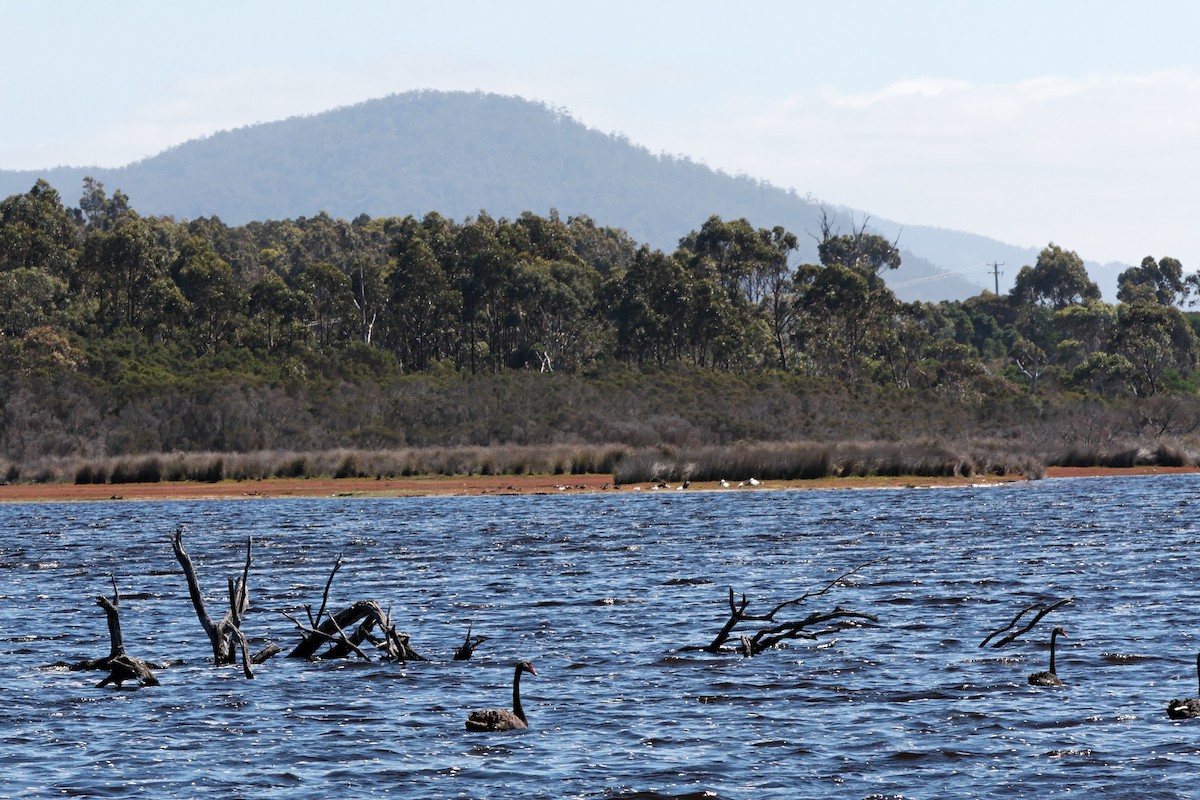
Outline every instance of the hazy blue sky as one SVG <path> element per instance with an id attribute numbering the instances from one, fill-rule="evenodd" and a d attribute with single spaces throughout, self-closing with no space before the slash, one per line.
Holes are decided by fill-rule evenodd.
<path id="1" fill-rule="evenodd" d="M 118 166 L 214 131 L 314 112 L 413 89 L 485 90 L 543 101 L 602 131 L 621 133 L 652 151 L 677 154 L 901 222 L 966 230 L 1037 248 L 1052 240 L 1090 259 L 1136 262 L 1146 255 L 1178 257 L 1189 271 L 1200 267 L 1196 193 L 1200 178 L 1200 4 L 1184 0 L 1096 0 L 732 2 L 629 0 L 530 2 L 208 1 L 204 3 L 0 0 L 0 167 L 29 169 L 61 165 Z"/>

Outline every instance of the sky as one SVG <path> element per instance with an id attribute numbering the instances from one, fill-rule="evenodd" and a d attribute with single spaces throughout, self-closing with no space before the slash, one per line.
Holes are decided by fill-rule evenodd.
<path id="1" fill-rule="evenodd" d="M 1028 248 L 1055 243 L 1093 261 L 1138 264 L 1144 256 L 1179 258 L 1188 272 L 1200 267 L 1197 191 L 1200 185 L 1200 4 L 1187 0 L 959 0 L 718 1 L 702 0 L 610 0 L 385 2 L 381 0 L 208 0 L 202 3 L 0 0 L 0 169 L 40 169 L 59 165 L 117 167 L 217 131 L 317 112 L 416 89 L 487 91 L 541 101 L 602 132 L 619 134 L 655 153 L 683 156 L 732 174 L 745 174 L 819 200 L 897 222 L 967 231 Z"/>

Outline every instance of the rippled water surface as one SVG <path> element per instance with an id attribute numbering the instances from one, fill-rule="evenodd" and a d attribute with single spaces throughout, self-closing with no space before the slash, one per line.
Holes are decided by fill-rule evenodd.
<path id="1" fill-rule="evenodd" d="M 1200 758 L 1200 723 L 1167 720 L 1168 699 L 1195 696 L 1200 607 L 1195 569 L 1199 480 L 1193 476 L 1044 481 L 976 489 L 757 492 L 662 492 L 526 497 L 129 502 L 0 506 L 0 796 L 177 797 L 777 797 L 1191 797 Z M 243 625 L 254 645 L 295 642 L 295 627 L 281 612 L 316 608 L 336 554 L 345 559 L 331 590 L 331 606 L 378 599 L 427 661 L 406 664 L 269 660 L 249 682 L 234 667 L 214 667 L 168 538 L 180 524 L 214 612 L 222 606 L 227 578 L 241 572 L 246 535 L 254 535 L 250 614 Z M 881 558 L 842 586 L 805 604 L 803 612 L 842 606 L 878 615 L 879 625 L 744 657 L 680 650 L 710 641 L 726 619 L 730 585 L 760 610 L 820 586 L 857 564 Z M 127 650 L 150 661 L 171 662 L 151 688 L 96 689 L 101 675 L 48 667 L 107 654 L 108 632 L 94 596 L 111 593 L 109 574 L 117 578 Z M 528 657 L 539 671 L 521 684 L 531 729 L 507 734 L 467 734 L 462 725 L 468 710 L 508 704 L 513 662 Z M 1076 598 L 1007 648 L 979 649 L 978 642 L 1027 604 L 1068 596 Z M 1068 629 L 1057 655 L 1063 689 L 1030 688 L 1025 675 L 1046 668 L 1051 625 Z M 450 660 L 470 624 L 488 638 L 470 662 Z"/>

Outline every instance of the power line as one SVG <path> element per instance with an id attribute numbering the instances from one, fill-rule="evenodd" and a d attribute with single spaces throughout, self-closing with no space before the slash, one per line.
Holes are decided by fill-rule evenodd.
<path id="1" fill-rule="evenodd" d="M 889 283 L 889 287 L 893 289 L 906 287 L 943 279 L 949 277 L 973 272 L 983 267 L 990 266 L 988 262 L 982 262 L 971 267 L 961 270 L 950 272 L 940 272 L 934 275 L 930 275 L 904 282 L 893 284 Z"/>

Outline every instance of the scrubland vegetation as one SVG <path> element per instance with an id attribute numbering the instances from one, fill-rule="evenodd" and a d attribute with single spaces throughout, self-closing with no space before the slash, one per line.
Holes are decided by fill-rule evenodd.
<path id="1" fill-rule="evenodd" d="M 124 195 L 87 180 L 78 208 L 68 208 L 44 181 L 0 203 L 0 471 L 7 481 L 103 482 L 457 474 L 613 474 L 615 480 L 797 478 L 837 475 L 1039 475 L 1046 465 L 1194 464 L 1200 449 L 1200 402 L 1196 394 L 1197 315 L 1184 310 L 1200 280 L 1173 258 L 1148 259 L 1123 274 L 1118 304 L 1104 304 L 1076 254 L 1052 244 L 1020 272 L 1009 296 L 985 292 L 964 302 L 902 303 L 888 289 L 884 276 L 903 268 L 895 245 L 861 228 L 820 231 L 819 264 L 792 263 L 796 234 L 712 217 L 667 254 L 584 217 L 450 220 L 439 217 L 338 220 L 327 215 L 230 227 L 213 218 L 184 221 L 139 216 Z"/>

